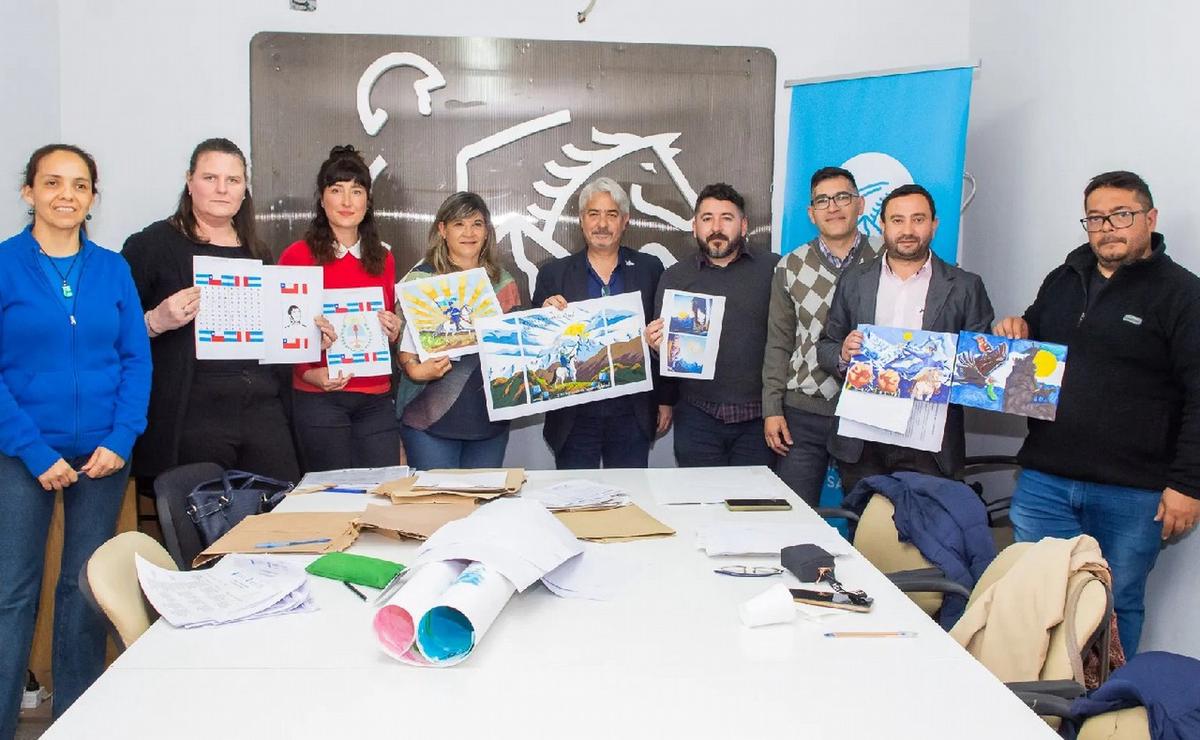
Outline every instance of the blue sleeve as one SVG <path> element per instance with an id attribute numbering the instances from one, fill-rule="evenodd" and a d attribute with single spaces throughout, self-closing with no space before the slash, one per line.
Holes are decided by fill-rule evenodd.
<path id="1" fill-rule="evenodd" d="M 41 430 L 29 415 L 21 409 L 4 380 L 0 375 L 0 453 L 17 457 L 23 462 L 32 475 L 36 477 L 46 472 L 62 455 L 50 446 L 42 437 Z M 3 334 L 0 333 L 0 347 L 4 341 Z M 0 321 L 1 332 L 4 321 Z"/>
<path id="2" fill-rule="evenodd" d="M 117 345 L 120 367 L 120 381 L 117 389 L 113 429 L 101 444 L 128 461 L 135 441 L 146 427 L 152 372 L 150 348 L 138 292 L 126 261 L 114 259 L 119 306 L 119 330 Z"/>

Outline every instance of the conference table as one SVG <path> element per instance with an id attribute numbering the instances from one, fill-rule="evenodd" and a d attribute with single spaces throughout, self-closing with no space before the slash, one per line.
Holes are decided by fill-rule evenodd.
<path id="1" fill-rule="evenodd" d="M 375 608 L 333 580 L 309 578 L 318 610 L 213 627 L 177 630 L 160 619 L 47 731 L 43 738 L 167 738 L 180 739 L 380 737 L 484 738 L 922 738 L 1056 738 L 1047 726 L 856 551 L 837 558 L 837 577 L 849 587 L 865 589 L 876 600 L 870 614 L 846 613 L 748 629 L 739 621 L 738 606 L 780 579 L 797 588 L 793 575 L 749 579 L 716 574 L 714 568 L 730 564 L 779 564 L 779 557 L 710 557 L 696 546 L 696 528 L 711 523 L 789 522 L 818 524 L 823 521 L 766 468 L 529 471 L 526 487 L 583 477 L 623 488 L 645 510 L 677 531 L 677 535 L 601 545 L 621 568 L 619 592 L 608 601 L 560 598 L 538 583 L 513 597 L 470 657 L 456 667 L 422 668 L 399 663 L 380 650 L 370 625 Z M 787 498 L 791 511 L 733 512 L 719 504 L 663 505 L 652 494 L 693 485 L 728 486 L 731 497 Z M 288 496 L 278 511 L 354 511 L 382 499 L 357 494 L 321 493 Z M 410 563 L 419 544 L 365 531 L 349 551 Z M 913 631 L 915 638 L 829 638 L 824 633 L 837 630 Z M 287 555 L 305 563 L 315 556 Z"/>

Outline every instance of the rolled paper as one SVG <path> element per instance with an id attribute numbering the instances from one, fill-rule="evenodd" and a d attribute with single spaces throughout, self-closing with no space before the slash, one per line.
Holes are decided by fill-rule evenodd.
<path id="1" fill-rule="evenodd" d="M 445 592 L 435 605 L 418 620 L 416 640 L 418 648 L 431 664 L 446 666 L 461 662 L 474 650 L 516 590 L 512 582 L 498 572 L 479 562 L 472 562 Z"/>
<path id="2" fill-rule="evenodd" d="M 424 565 L 414 573 L 408 583 L 401 587 L 388 603 L 377 611 L 373 620 L 373 626 L 382 649 L 390 656 L 406 663 L 417 665 L 427 665 L 430 661 L 416 649 L 416 626 L 460 575 L 468 565 L 465 561 L 434 561 Z"/>

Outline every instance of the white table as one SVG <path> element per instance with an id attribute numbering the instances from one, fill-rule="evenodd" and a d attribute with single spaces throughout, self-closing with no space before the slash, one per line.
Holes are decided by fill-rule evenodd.
<path id="1" fill-rule="evenodd" d="M 512 599 L 470 659 L 451 669 L 426 669 L 401 665 L 379 650 L 369 625 L 373 610 L 337 582 L 311 578 L 319 612 L 183 631 L 159 621 L 123 655 L 49 731 L 44 738 L 282 738 L 377 737 L 498 738 L 508 737 L 602 738 L 1017 738 L 1056 737 L 1041 721 L 858 554 L 838 558 L 838 577 L 849 586 L 864 588 L 877 599 L 870 614 L 841 613 L 833 619 L 747 629 L 739 623 L 736 605 L 764 590 L 775 579 L 727 577 L 712 572 L 720 563 L 778 563 L 778 558 L 709 558 L 694 546 L 696 526 L 715 521 L 820 521 L 766 468 L 693 470 L 530 471 L 531 484 L 580 476 L 606 481 L 628 490 L 644 509 L 679 531 L 675 537 L 606 545 L 629 565 L 627 585 L 616 600 L 604 602 L 556 598 L 539 583 Z M 719 505 L 659 506 L 650 495 L 654 487 L 687 485 L 699 475 L 706 481 L 753 481 L 730 495 L 787 497 L 795 508 L 789 512 L 733 513 Z M 282 510 L 357 510 L 373 498 L 352 494 L 289 496 Z M 351 550 L 408 562 L 417 546 L 368 532 Z M 913 630 L 917 638 L 831 639 L 822 635 L 831 629 Z"/>

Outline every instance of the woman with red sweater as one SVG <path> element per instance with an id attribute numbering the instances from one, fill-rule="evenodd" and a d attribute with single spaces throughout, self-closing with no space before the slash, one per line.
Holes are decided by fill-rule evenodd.
<path id="1" fill-rule="evenodd" d="M 385 310 L 378 312 L 380 324 L 392 344 L 396 341 L 402 324 L 395 313 L 395 265 L 389 248 L 380 240 L 373 215 L 370 172 L 360 154 L 351 146 L 335 146 L 318 171 L 314 217 L 303 239 L 289 246 L 281 255 L 279 265 L 322 266 L 326 289 L 382 287 Z M 313 471 L 355 467 L 377 467 L 400 464 L 400 442 L 389 375 L 362 377 L 346 374 L 331 376 L 324 358 L 320 362 L 297 364 L 293 371 L 294 421 L 305 469 Z"/>

